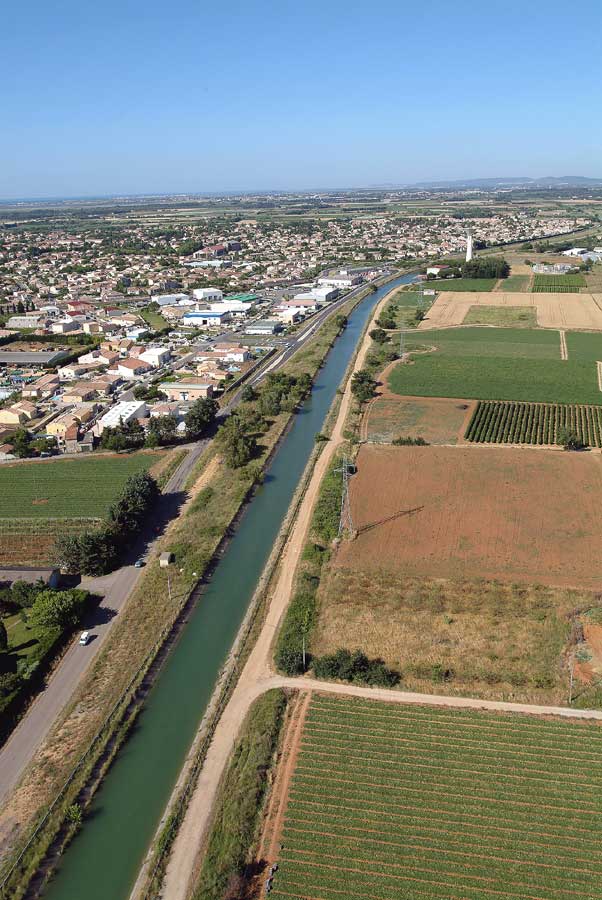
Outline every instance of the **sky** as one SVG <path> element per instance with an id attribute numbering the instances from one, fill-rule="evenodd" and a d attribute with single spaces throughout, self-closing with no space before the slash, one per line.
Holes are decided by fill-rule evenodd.
<path id="1" fill-rule="evenodd" d="M 292 190 L 402 184 L 423 180 L 505 176 L 583 175 L 602 178 L 602 117 L 600 113 L 602 2 L 583 0 L 573 9 L 554 0 L 492 2 L 379 0 L 258 0 L 218 2 L 111 0 L 94 3 L 69 0 L 5 4 L 0 32 L 1 86 L 0 199 L 217 191 Z"/>

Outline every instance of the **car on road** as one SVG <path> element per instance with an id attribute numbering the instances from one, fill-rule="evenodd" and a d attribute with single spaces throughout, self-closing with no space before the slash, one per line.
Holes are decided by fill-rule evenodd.
<path id="1" fill-rule="evenodd" d="M 140 568 L 144 567 L 145 563 L 146 562 L 142 559 L 137 559 L 134 564 L 134 565 L 136 568 Z"/>
<path id="2" fill-rule="evenodd" d="M 79 639 L 79 644 L 83 646 L 85 646 L 90 642 L 91 638 L 89 631 L 83 631 Z"/>

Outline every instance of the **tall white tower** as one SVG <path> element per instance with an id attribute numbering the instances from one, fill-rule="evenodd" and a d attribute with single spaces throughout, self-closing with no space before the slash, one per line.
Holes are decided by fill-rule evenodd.
<path id="1" fill-rule="evenodd" d="M 466 261 L 467 263 L 472 259 L 473 255 L 473 237 L 470 229 L 467 229 L 466 235 L 467 235 Z"/>

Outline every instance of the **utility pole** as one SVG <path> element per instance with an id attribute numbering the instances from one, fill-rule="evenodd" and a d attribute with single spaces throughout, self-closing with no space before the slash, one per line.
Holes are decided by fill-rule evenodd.
<path id="1" fill-rule="evenodd" d="M 354 530 L 350 500 L 349 491 L 349 474 L 350 464 L 346 456 L 344 455 L 341 468 L 334 470 L 342 473 L 342 488 L 341 505 L 338 538 L 341 539 L 346 531 L 348 532 L 350 537 L 354 535 Z"/>
<path id="2" fill-rule="evenodd" d="M 404 334 L 403 330 L 400 330 L 399 356 L 400 359 L 403 358 L 404 350 Z"/>
<path id="3" fill-rule="evenodd" d="M 572 701 L 573 690 L 574 676 L 574 664 L 575 660 L 574 655 L 572 653 L 569 662 L 569 672 L 570 676 L 569 685 L 569 694 L 568 701 L 570 705 Z"/>

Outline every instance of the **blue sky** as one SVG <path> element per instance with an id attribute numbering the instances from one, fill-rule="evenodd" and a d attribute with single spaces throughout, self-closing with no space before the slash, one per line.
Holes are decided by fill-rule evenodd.
<path id="1" fill-rule="evenodd" d="M 602 119 L 600 112 L 602 5 L 598 0 L 583 0 L 574 8 L 555 2 L 404 2 L 340 0 L 216 2 L 111 0 L 94 3 L 34 0 L 5 5 L 0 40 L 2 71 L 0 198 L 358 186 L 421 180 L 506 175 L 582 174 L 602 177 Z"/>

